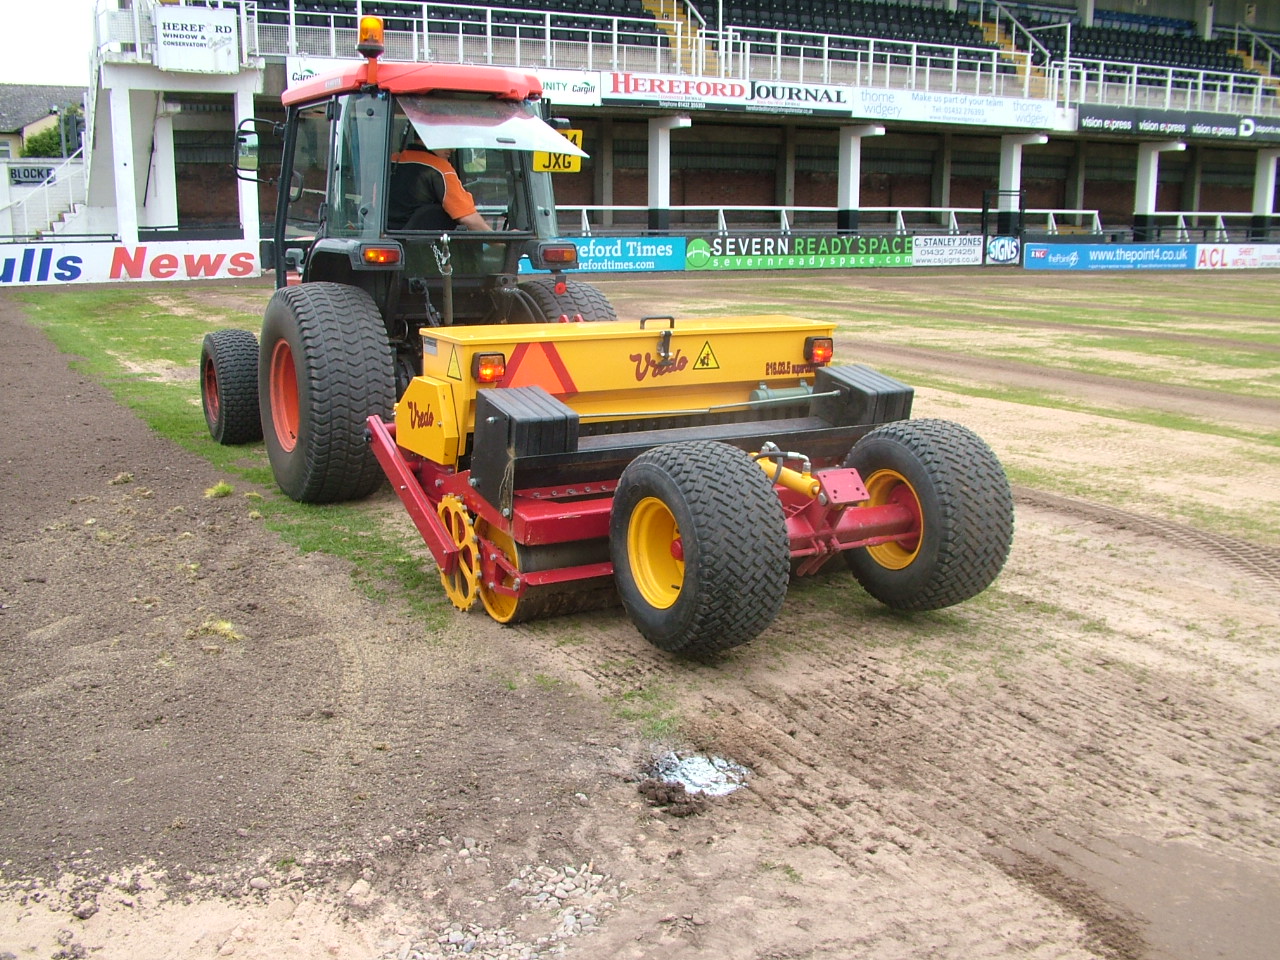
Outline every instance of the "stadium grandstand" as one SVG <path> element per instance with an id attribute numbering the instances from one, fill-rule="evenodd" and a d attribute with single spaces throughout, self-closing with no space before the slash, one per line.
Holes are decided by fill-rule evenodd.
<path id="1" fill-rule="evenodd" d="M 582 131 L 589 158 L 579 172 L 557 175 L 561 230 L 566 233 L 788 231 L 962 234 L 983 231 L 990 215 L 1003 227 L 1050 239 L 1088 234 L 1111 240 L 1280 240 L 1275 184 L 1280 131 L 1280 5 L 1227 0 L 1039 0 L 1025 4 L 995 0 L 569 0 L 444 3 L 400 0 L 99 0 L 87 134 L 80 162 L 88 183 L 64 212 L 30 199 L 7 207 L 13 236 L 209 237 L 258 238 L 271 199 L 235 179 L 228 160 L 235 127 L 245 117 L 281 118 L 280 92 L 353 56 L 359 16 L 385 17 L 388 59 L 513 65 L 537 71 L 556 113 Z M 177 12 L 231 26 L 234 45 L 179 53 L 166 46 L 163 24 Z"/>

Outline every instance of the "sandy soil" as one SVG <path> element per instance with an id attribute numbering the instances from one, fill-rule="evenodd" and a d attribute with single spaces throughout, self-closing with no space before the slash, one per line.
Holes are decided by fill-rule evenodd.
<path id="1" fill-rule="evenodd" d="M 449 615 L 439 629 L 354 587 L 345 563 L 292 549 L 263 528 L 245 497 L 205 498 L 219 473 L 156 435 L 81 375 L 0 294 L 0 418 L 6 440 L 0 462 L 0 958 L 351 957 L 461 955 L 468 937 L 505 936 L 508 956 L 720 958 L 1270 958 L 1280 937 L 1280 548 L 1268 534 L 1249 534 L 1248 510 L 1275 517 L 1280 497 L 1274 459 L 1250 441 L 921 389 L 915 414 L 959 420 L 981 433 L 1011 468 L 1066 478 L 1055 490 L 1020 484 L 1014 555 L 989 592 L 950 611 L 904 618 L 877 607 L 843 571 L 794 585 L 780 619 L 762 638 L 712 664 L 689 664 L 650 648 L 616 611 L 503 629 L 481 616 Z M 654 755 L 674 745 L 712 750 L 752 769 L 749 787 L 682 818 L 651 805 L 636 789 Z M 1081 397 L 1097 408 L 1131 403 L 1130 384 L 987 365 L 965 373 Z M 563 902 L 596 922 L 578 928 L 527 895 L 530 869 L 574 865 L 595 879 Z M 640 314 L 693 286 L 688 280 L 602 281 L 624 317 Z M 1197 414 L 1246 428 L 1275 424 L 1275 403 L 1218 396 Z M 959 377 L 953 360 L 887 343 L 857 343 L 867 357 Z M 636 710 L 667 711 L 686 720 L 681 742 L 653 743 L 630 718 Z M 1144 386 L 1141 406 L 1180 412 L 1187 394 Z M 1240 524 L 1205 523 L 1203 507 L 1240 503 Z M 240 303 L 265 301 L 267 289 L 238 287 L 208 293 Z M 724 277 L 714 296 L 750 304 L 750 288 Z M 919 282 L 888 273 L 842 279 L 852 286 Z M 372 506 L 408 526 L 385 492 Z M 1270 471 L 1221 469 L 1238 462 L 1271 462 Z"/>

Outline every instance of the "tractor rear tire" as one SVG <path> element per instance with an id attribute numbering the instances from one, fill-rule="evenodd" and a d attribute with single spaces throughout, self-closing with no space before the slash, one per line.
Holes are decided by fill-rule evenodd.
<path id="1" fill-rule="evenodd" d="M 702 657 L 750 641 L 771 624 L 783 604 L 789 577 L 789 541 L 782 505 L 766 475 L 745 452 L 723 443 L 691 441 L 654 447 L 634 460 L 622 473 L 613 501 L 610 526 L 610 548 L 618 591 L 626 610 L 642 635 L 661 650 Z"/>
<path id="2" fill-rule="evenodd" d="M 869 491 L 872 505 L 901 502 L 919 515 L 919 534 L 914 539 L 845 551 L 846 560 L 854 575 L 868 593 L 892 609 L 918 611 L 939 609 L 967 600 L 987 588 L 1001 571 L 1011 547 L 1014 517 L 1011 492 L 1004 470 L 993 452 L 975 433 L 958 424 L 940 420 L 906 420 L 883 425 L 858 440 L 844 464 L 857 469 Z"/>
<path id="3" fill-rule="evenodd" d="M 290 498 L 303 503 L 330 503 L 367 497 L 384 477 L 364 434 L 368 415 L 377 414 L 389 420 L 393 411 L 395 383 L 393 354 L 381 315 L 371 297 L 359 288 L 337 283 L 315 282 L 277 289 L 266 310 L 260 348 L 259 402 L 266 448 L 277 483 Z"/>
<path id="4" fill-rule="evenodd" d="M 590 284 L 570 279 L 563 280 L 566 287 L 564 295 L 555 293 L 556 281 L 549 277 L 538 277 L 521 284 L 520 289 L 526 292 L 542 312 L 547 322 L 555 322 L 565 315 L 571 320 L 579 314 L 586 322 L 612 322 L 618 319 L 615 310 L 601 291 Z"/>
<path id="5" fill-rule="evenodd" d="M 200 365 L 202 407 L 208 428 L 213 439 L 221 445 L 240 445 L 262 439 L 258 392 L 258 340 L 252 332 L 240 330 L 217 330 L 205 335 L 202 345 Z"/>

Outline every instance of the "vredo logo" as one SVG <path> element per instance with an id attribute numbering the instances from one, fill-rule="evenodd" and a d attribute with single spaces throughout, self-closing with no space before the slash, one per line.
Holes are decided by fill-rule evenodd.
<path id="1" fill-rule="evenodd" d="M 54 248 L 47 246 L 33 246 L 23 248 L 4 257 L 0 264 L 0 283 L 24 283 L 56 281 L 75 281 L 81 276 L 83 259 L 79 256 L 67 254 L 56 259 Z"/>

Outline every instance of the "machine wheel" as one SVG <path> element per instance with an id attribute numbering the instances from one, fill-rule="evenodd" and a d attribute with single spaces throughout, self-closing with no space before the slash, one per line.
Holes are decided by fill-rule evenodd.
<path id="1" fill-rule="evenodd" d="M 653 645 L 668 651 L 700 656 L 748 642 L 771 624 L 782 606 L 789 577 L 789 541 L 782 505 L 767 477 L 746 453 L 724 443 L 694 441 L 658 446 L 641 455 L 624 470 L 615 493 L 610 524 L 610 545 L 619 595 L 635 626 Z"/>
<path id="2" fill-rule="evenodd" d="M 844 552 L 851 571 L 868 593 L 889 607 L 901 610 L 930 610 L 950 606 L 975 596 L 993 582 L 1008 557 L 1013 531 L 1013 506 L 1010 488 L 1001 464 L 986 443 L 966 427 L 943 420 L 906 420 L 880 426 L 857 442 L 844 464 L 859 470 L 874 506 L 898 501 L 918 516 L 917 534 L 912 538 Z"/>
<path id="3" fill-rule="evenodd" d="M 278 289 L 266 309 L 259 355 L 259 398 L 262 427 L 274 476 L 281 489 L 295 500 L 307 503 L 331 503 L 367 496 L 384 477 L 364 435 L 367 417 L 375 413 L 389 420 L 393 412 L 395 382 L 393 355 L 381 316 L 371 297 L 359 288 L 335 283 L 316 282 Z"/>
<path id="4" fill-rule="evenodd" d="M 258 340 L 252 332 L 240 330 L 219 330 L 204 335 L 200 359 L 202 407 L 211 436 L 220 445 L 238 445 L 262 439 L 258 394 Z"/>
<path id="5" fill-rule="evenodd" d="M 518 597 L 498 592 L 495 586 L 513 587 L 515 578 L 482 555 L 480 581 L 478 587 L 480 600 L 490 617 L 500 623 L 513 625 L 542 618 L 592 610 L 617 604 L 617 599 L 612 580 L 606 576 L 528 588 Z M 501 554 L 519 575 L 573 565 L 602 562 L 608 560 L 608 546 L 605 540 L 534 546 L 516 544 L 509 533 L 490 524 L 481 517 L 476 519 L 475 526 L 481 550 Z"/>
<path id="6" fill-rule="evenodd" d="M 438 506 L 438 513 L 452 540 L 459 549 L 456 568 L 452 574 L 440 573 L 441 580 L 447 596 L 455 607 L 464 612 L 470 610 L 476 601 L 479 582 L 480 561 L 479 546 L 471 516 L 461 498 L 451 495 L 443 497 Z"/>
<path id="7" fill-rule="evenodd" d="M 557 281 L 549 277 L 537 277 L 522 284 L 520 288 L 529 294 L 548 322 L 555 322 L 563 315 L 571 318 L 580 315 L 584 321 L 617 321 L 616 312 L 602 292 L 590 284 L 570 279 L 562 280 L 566 287 L 565 294 L 556 294 L 555 289 Z"/>

